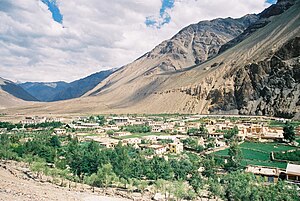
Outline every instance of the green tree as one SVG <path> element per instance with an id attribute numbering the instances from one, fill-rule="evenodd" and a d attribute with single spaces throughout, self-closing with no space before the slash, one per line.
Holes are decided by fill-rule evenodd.
<path id="1" fill-rule="evenodd" d="M 207 178 L 214 177 L 216 174 L 217 165 L 214 158 L 212 157 L 208 157 L 203 161 L 204 171 L 202 172 L 203 176 L 209 177 Z"/>
<path id="2" fill-rule="evenodd" d="M 231 171 L 235 171 L 237 170 L 241 167 L 242 157 L 242 153 L 240 148 L 237 142 L 232 142 L 232 143 L 229 149 L 228 154 L 229 155 L 228 162 L 226 165 L 227 169 Z"/>
<path id="3" fill-rule="evenodd" d="M 157 179 L 154 185 L 157 193 L 158 192 L 159 192 L 164 195 L 166 201 L 167 200 L 168 200 L 169 195 L 170 197 L 171 191 L 173 188 L 172 183 L 166 180 L 162 179 L 158 179 L 158 181 Z"/>
<path id="4" fill-rule="evenodd" d="M 239 131 L 238 127 L 236 126 L 235 126 L 231 129 L 226 131 L 224 135 L 224 139 L 225 138 L 229 140 L 232 140 L 238 135 Z"/>
<path id="5" fill-rule="evenodd" d="M 44 172 L 47 167 L 45 162 L 44 162 L 36 161 L 38 162 L 33 162 L 30 167 L 30 168 L 32 171 L 37 173 L 37 177 L 41 179 L 42 179 L 43 172 Z"/>
<path id="6" fill-rule="evenodd" d="M 113 183 L 118 181 L 118 177 L 116 175 L 113 171 L 112 165 L 110 164 L 105 164 L 98 170 L 95 184 L 100 187 L 104 187 L 104 191 L 105 190 L 109 187 L 110 184 L 111 186 Z"/>
<path id="7" fill-rule="evenodd" d="M 140 192 L 141 192 L 143 198 L 144 194 L 144 193 L 146 189 L 148 186 L 148 182 L 143 180 L 135 180 L 135 185 Z"/>
<path id="8" fill-rule="evenodd" d="M 58 136 L 55 135 L 51 137 L 50 141 L 50 145 L 53 147 L 57 148 L 61 146 L 61 143 L 58 137 Z"/>
<path id="9" fill-rule="evenodd" d="M 97 117 L 97 121 L 100 126 L 103 126 L 106 122 L 106 120 L 104 116 L 100 115 L 98 116 Z"/>
<path id="10" fill-rule="evenodd" d="M 92 188 L 93 193 L 95 190 L 95 186 L 96 188 L 98 184 L 97 181 L 98 183 L 98 178 L 96 173 L 93 173 L 93 174 L 85 178 L 85 183 L 91 186 Z"/>
<path id="11" fill-rule="evenodd" d="M 201 193 L 203 189 L 204 185 L 204 182 L 200 174 L 196 171 L 195 171 L 189 179 L 189 181 L 188 179 L 189 183 L 197 194 L 201 197 Z"/>
<path id="12" fill-rule="evenodd" d="M 222 186 L 218 180 L 216 179 L 210 179 L 208 182 L 209 186 L 208 184 L 208 189 L 210 193 L 210 196 L 216 199 L 217 201 L 223 194 L 224 196 L 224 191 Z"/>
<path id="13" fill-rule="evenodd" d="M 188 160 L 186 159 L 182 159 L 184 160 L 172 160 L 171 159 L 170 164 L 173 170 L 175 179 L 178 180 L 186 180 L 188 176 L 188 174 L 190 174 L 194 168 L 192 163 Z"/>
<path id="14" fill-rule="evenodd" d="M 127 180 L 130 178 L 131 172 L 131 166 L 130 168 L 131 163 L 131 159 L 129 155 L 129 147 L 123 146 L 122 147 L 121 143 L 118 143 L 110 157 L 111 164 L 113 165 L 113 169 L 115 173 L 116 173 L 118 177 L 123 178 Z"/>
<path id="15" fill-rule="evenodd" d="M 289 140 L 287 141 L 291 142 L 295 140 L 295 129 L 293 125 L 288 122 L 287 122 L 284 127 L 283 129 L 284 133 L 283 132 L 284 138 L 284 139 Z"/>
<path id="16" fill-rule="evenodd" d="M 174 181 L 173 183 L 172 181 L 173 191 L 174 192 L 172 192 L 177 201 L 180 201 L 189 195 L 188 192 L 189 188 L 187 184 L 185 182 L 181 181 Z"/>
<path id="17" fill-rule="evenodd" d="M 149 175 L 148 173 L 148 177 L 151 179 L 157 180 L 158 179 L 163 179 L 168 180 L 172 178 L 174 174 L 171 166 L 169 162 L 168 162 L 163 158 L 162 158 L 155 156 L 154 158 L 150 160 L 151 171 Z"/>

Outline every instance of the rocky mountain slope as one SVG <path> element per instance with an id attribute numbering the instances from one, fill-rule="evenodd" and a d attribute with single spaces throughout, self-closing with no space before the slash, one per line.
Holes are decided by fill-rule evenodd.
<path id="1" fill-rule="evenodd" d="M 282 14 L 285 10 L 289 9 L 295 2 L 295 0 L 278 0 L 277 3 L 272 5 L 259 14 L 257 15 L 258 19 L 258 20 L 253 23 L 241 34 L 227 43 L 222 46 L 219 51 L 219 53 L 221 53 L 239 43 L 245 39 L 253 33 L 259 29 L 267 25 L 271 21 L 270 17 Z"/>
<path id="2" fill-rule="evenodd" d="M 56 101 L 61 100 L 65 100 L 79 97 L 95 87 L 97 85 L 103 80 L 111 74 L 115 70 L 108 70 L 104 71 L 98 72 L 86 77 L 79 80 L 74 81 L 70 83 L 62 82 L 49 82 L 51 83 L 43 82 L 29 82 L 18 84 L 20 86 L 33 96 L 37 98 L 39 101 L 46 102 Z"/>
<path id="3" fill-rule="evenodd" d="M 37 101 L 37 99 L 32 96 L 28 93 L 22 88 L 14 83 L 8 80 L 4 79 L 0 77 L 0 107 L 1 109 L 9 107 L 14 106 L 25 104 L 25 101 Z"/>
<path id="4" fill-rule="evenodd" d="M 159 45 L 154 50 L 112 74 L 96 87 L 81 98 L 47 105 L 47 108 L 36 105 L 32 108 L 28 107 L 22 111 L 28 112 L 33 110 L 41 112 L 74 113 L 173 113 L 177 112 L 184 113 L 214 113 L 257 114 L 293 117 L 300 114 L 299 97 L 300 92 L 299 71 L 299 65 L 300 9 L 300 1 L 284 0 L 288 2 L 297 2 L 281 14 L 269 12 L 273 9 L 264 11 L 269 22 L 250 33 L 239 42 L 220 54 L 212 57 L 198 65 L 193 65 L 192 61 L 196 64 L 196 59 L 188 53 L 184 62 L 174 59 L 170 60 L 174 67 L 170 68 L 160 65 L 171 57 L 175 50 L 179 50 L 178 55 L 184 58 L 184 52 L 180 52 L 181 48 L 171 48 L 171 51 L 167 50 L 160 56 L 159 52 L 165 49 L 166 45 Z M 183 65 L 182 63 L 188 64 L 190 60 L 190 65 Z M 281 0 L 277 4 L 285 2 Z"/>
<path id="5" fill-rule="evenodd" d="M 146 59 L 158 59 L 161 61 L 156 65 L 149 69 L 146 73 L 147 74 L 153 73 L 155 71 L 165 71 L 176 70 L 202 63 L 203 62 L 217 54 L 221 46 L 239 35 L 250 25 L 254 23 L 259 17 L 255 15 L 247 15 L 238 19 L 227 18 L 223 19 L 217 19 L 209 21 L 202 21 L 196 24 L 193 24 L 183 29 L 177 34 L 169 40 L 163 42 L 156 47 L 150 52 L 145 55 Z"/>

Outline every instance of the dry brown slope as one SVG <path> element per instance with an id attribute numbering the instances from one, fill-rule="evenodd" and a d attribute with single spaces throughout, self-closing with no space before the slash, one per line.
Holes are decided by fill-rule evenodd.
<path id="1" fill-rule="evenodd" d="M 288 61 L 281 59 L 276 67 L 272 62 L 278 57 L 277 53 L 284 44 L 300 36 L 299 0 L 296 5 L 281 15 L 273 18 L 270 24 L 254 33 L 251 37 L 214 59 L 192 69 L 166 78 L 166 81 L 157 89 L 158 93 L 152 94 L 144 100 L 134 107 L 139 108 L 144 108 L 149 111 L 176 112 L 197 112 L 201 113 L 218 112 L 226 112 L 235 113 L 277 115 L 281 112 L 291 115 L 295 113 L 299 112 L 299 103 L 293 103 L 299 99 L 299 91 L 300 87 L 298 78 L 299 74 L 299 47 L 296 46 L 294 50 L 289 50 L 297 52 L 292 59 L 295 65 L 287 65 Z M 262 79 L 262 87 L 269 87 L 271 91 L 279 90 L 278 94 L 272 95 L 271 100 L 261 100 L 260 94 L 256 97 L 251 97 L 252 93 L 257 93 L 252 86 L 246 87 L 239 94 L 238 82 L 242 82 L 241 85 L 256 85 L 252 81 L 260 82 L 260 79 L 249 79 L 250 75 L 242 77 L 242 81 L 238 80 L 240 71 L 249 67 L 249 64 L 258 66 L 258 69 L 264 73 L 256 72 L 252 74 L 268 78 L 266 81 Z M 276 87 L 267 83 L 277 79 L 282 76 L 271 71 L 279 71 L 283 74 L 287 74 L 293 82 L 290 90 L 284 88 L 287 83 L 279 80 Z M 238 102 L 242 95 L 250 97 L 242 101 L 249 101 L 241 104 Z M 281 68 L 286 68 L 290 71 L 285 72 L 281 72 Z M 300 42 L 295 41 L 295 45 Z M 265 69 L 263 65 L 267 66 Z"/>

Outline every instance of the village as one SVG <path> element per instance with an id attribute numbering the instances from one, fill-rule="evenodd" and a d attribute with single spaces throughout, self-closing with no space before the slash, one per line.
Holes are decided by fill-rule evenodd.
<path id="1" fill-rule="evenodd" d="M 298 150 L 299 140 L 293 142 L 288 144 L 284 138 L 284 134 L 283 125 L 291 120 L 258 116 L 246 116 L 198 115 L 172 115 L 168 116 L 156 115 L 149 116 L 125 115 L 119 116 L 111 115 L 109 116 L 100 116 L 78 117 L 70 119 L 38 117 L 26 117 L 19 123 L 22 125 L 36 125 L 51 122 L 61 122 L 62 126 L 53 130 L 53 135 L 64 136 L 70 136 L 77 139 L 82 143 L 93 141 L 105 148 L 113 148 L 119 144 L 131 146 L 147 152 L 148 159 L 157 156 L 166 158 L 178 156 L 183 152 L 188 151 L 196 153 L 200 156 L 206 154 L 214 154 L 221 156 L 223 152 L 227 152 L 229 146 L 228 139 L 234 132 L 237 139 L 242 146 L 248 143 L 261 143 L 262 146 L 274 143 L 282 143 L 284 147 L 282 150 L 287 151 L 293 151 Z M 280 178 L 287 179 L 296 183 L 300 183 L 300 164 L 289 161 L 285 164 L 281 164 L 271 161 L 267 165 L 263 163 L 254 164 L 250 163 L 246 165 L 246 172 L 250 172 L 263 177 L 266 181 L 275 182 Z M 297 139 L 300 135 L 300 126 L 295 128 Z M 15 131 L 29 130 L 33 128 L 20 128 L 11 129 Z M 251 150 L 254 152 L 260 150 Z M 34 130 L 39 130 L 39 127 Z"/>

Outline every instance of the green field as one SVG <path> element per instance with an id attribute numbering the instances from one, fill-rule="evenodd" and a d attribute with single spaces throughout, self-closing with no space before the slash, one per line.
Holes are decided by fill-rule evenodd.
<path id="1" fill-rule="evenodd" d="M 272 127 L 284 127 L 285 125 L 285 123 L 279 121 L 275 121 L 274 120 L 270 121 L 270 122 L 269 126 Z M 295 127 L 296 127 L 300 126 L 300 122 L 298 121 L 291 121 L 290 123 Z"/>
<path id="2" fill-rule="evenodd" d="M 286 168 L 286 163 L 279 162 L 275 162 L 270 160 L 270 155 L 272 151 L 284 151 L 296 149 L 293 147 L 287 146 L 274 143 L 260 143 L 248 142 L 244 142 L 244 143 L 240 145 L 243 157 L 242 165 L 257 165 L 273 167 Z M 220 151 L 214 153 L 218 156 L 228 156 L 228 149 L 227 149 Z"/>

